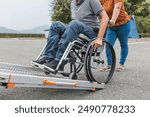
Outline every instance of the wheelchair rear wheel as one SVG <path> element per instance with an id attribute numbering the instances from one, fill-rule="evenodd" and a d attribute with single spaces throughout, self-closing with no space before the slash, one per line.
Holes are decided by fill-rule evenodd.
<path id="1" fill-rule="evenodd" d="M 87 51 L 85 57 L 84 65 L 84 70 L 87 80 L 100 83 L 108 83 L 112 77 L 114 73 L 116 64 L 116 59 L 115 52 L 113 48 L 107 41 L 103 41 L 103 46 L 94 50 L 91 45 L 88 46 Z M 108 63 L 107 61 L 111 62 L 111 65 L 109 69 L 107 69 Z M 107 56 L 106 54 L 107 52 Z M 109 57 L 109 61 L 108 59 Z"/>

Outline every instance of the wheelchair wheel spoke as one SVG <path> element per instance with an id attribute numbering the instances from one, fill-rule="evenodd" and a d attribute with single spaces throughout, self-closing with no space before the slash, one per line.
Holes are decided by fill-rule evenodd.
<path id="1" fill-rule="evenodd" d="M 89 81 L 94 81 L 100 83 L 108 83 L 109 81 L 112 77 L 114 73 L 116 61 L 114 49 L 112 47 L 109 43 L 104 41 L 104 46 L 101 48 L 103 48 L 102 51 L 98 51 L 101 49 L 96 49 L 95 53 L 93 55 L 93 51 L 92 47 L 89 47 L 85 59 L 86 57 L 85 64 L 85 72 L 86 76 Z M 112 60 L 108 60 L 112 62 L 111 67 L 110 65 L 108 70 L 107 68 L 108 66 L 107 57 L 108 55 L 106 55 L 106 51 L 109 51 L 109 56 L 111 56 L 108 58 Z"/>

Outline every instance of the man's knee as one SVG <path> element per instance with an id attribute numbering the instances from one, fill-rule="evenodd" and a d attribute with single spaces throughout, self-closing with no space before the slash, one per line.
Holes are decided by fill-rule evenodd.
<path id="1" fill-rule="evenodd" d="M 68 26 L 73 27 L 81 27 L 82 25 L 82 23 L 78 20 L 72 20 L 68 25 Z"/>
<path id="2" fill-rule="evenodd" d="M 59 32 L 63 32 L 65 29 L 65 24 L 59 21 L 54 21 L 51 26 L 50 29 L 50 30 L 54 30 Z"/>

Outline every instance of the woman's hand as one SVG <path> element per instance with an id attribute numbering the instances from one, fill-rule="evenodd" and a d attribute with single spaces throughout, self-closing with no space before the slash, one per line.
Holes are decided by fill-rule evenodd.
<path id="1" fill-rule="evenodd" d="M 111 27 L 115 25 L 115 20 L 111 19 L 109 22 L 109 27 Z"/>

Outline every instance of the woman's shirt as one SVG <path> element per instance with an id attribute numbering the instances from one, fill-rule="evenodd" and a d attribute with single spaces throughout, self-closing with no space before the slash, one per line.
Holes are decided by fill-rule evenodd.
<path id="1" fill-rule="evenodd" d="M 130 16 L 128 14 L 125 10 L 124 4 L 123 0 L 100 0 L 101 3 L 103 7 L 108 15 L 108 16 L 111 20 L 112 17 L 115 4 L 119 2 L 123 2 L 123 4 L 120 11 L 118 18 L 117 18 L 115 26 L 119 26 L 125 23 L 130 20 Z"/>

